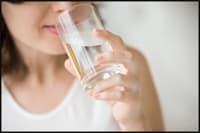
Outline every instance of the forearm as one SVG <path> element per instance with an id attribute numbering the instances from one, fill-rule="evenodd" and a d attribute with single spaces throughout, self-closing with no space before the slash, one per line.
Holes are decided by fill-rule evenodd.
<path id="1" fill-rule="evenodd" d="M 148 120 L 143 117 L 145 116 L 141 116 L 138 120 L 136 120 L 128 122 L 124 123 L 126 122 L 122 123 L 119 123 L 120 129 L 122 131 L 151 131 L 151 128 L 149 122 L 147 121 Z"/>

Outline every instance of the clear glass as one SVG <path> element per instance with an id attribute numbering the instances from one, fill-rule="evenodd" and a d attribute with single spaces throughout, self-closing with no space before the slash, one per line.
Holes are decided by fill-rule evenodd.
<path id="1" fill-rule="evenodd" d="M 100 29 L 104 29 L 99 19 L 98 18 L 94 8 L 95 7 L 90 4 L 81 4 L 76 6 L 69 10 L 66 10 L 63 12 L 58 16 L 58 20 L 56 26 L 57 29 L 63 45 L 76 73 L 77 76 L 80 80 L 85 90 L 92 89 L 97 82 L 101 80 L 104 80 L 115 74 L 120 73 L 121 69 L 119 64 L 108 64 L 98 65 L 95 61 L 95 57 L 99 54 L 106 52 L 108 52 L 112 50 L 112 48 L 110 44 L 96 37 L 93 31 L 95 28 Z"/>

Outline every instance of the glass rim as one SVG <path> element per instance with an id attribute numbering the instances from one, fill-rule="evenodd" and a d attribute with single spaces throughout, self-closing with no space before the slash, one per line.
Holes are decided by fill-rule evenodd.
<path id="1" fill-rule="evenodd" d="M 74 9 L 78 7 L 83 6 L 87 7 L 93 10 L 95 7 L 93 4 L 86 3 L 83 3 L 75 5 L 71 8 L 69 9 L 66 9 L 57 16 L 63 16 L 61 15 L 65 12 L 69 13 L 73 11 Z"/>

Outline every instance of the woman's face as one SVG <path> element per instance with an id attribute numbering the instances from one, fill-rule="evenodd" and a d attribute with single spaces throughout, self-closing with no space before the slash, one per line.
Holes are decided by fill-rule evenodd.
<path id="1" fill-rule="evenodd" d="M 20 42 L 16 44 L 24 45 L 28 46 L 30 48 L 37 50 L 44 53 L 57 55 L 60 54 L 64 54 L 65 52 L 57 33 L 55 27 L 56 19 L 59 14 L 64 10 L 72 8 L 73 6 L 82 3 L 80 2 L 28 2 L 16 3 L 2 2 L 2 12 L 4 19 L 11 34 L 15 42 Z"/>

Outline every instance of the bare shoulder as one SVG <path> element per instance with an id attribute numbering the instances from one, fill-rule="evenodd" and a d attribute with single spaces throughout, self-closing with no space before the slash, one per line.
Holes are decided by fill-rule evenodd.
<path id="1" fill-rule="evenodd" d="M 162 111 L 160 103 L 159 97 L 156 86 L 154 82 L 153 75 L 152 77 L 151 71 L 152 71 L 149 66 L 147 59 L 143 53 L 137 49 L 132 47 L 128 47 L 128 49 L 132 54 L 134 61 L 136 61 L 138 64 L 140 68 L 141 74 L 141 96 L 143 108 L 143 111 L 145 115 L 147 122 L 146 122 L 149 127 L 154 131 L 163 131 L 164 129 L 164 125 Z"/>

